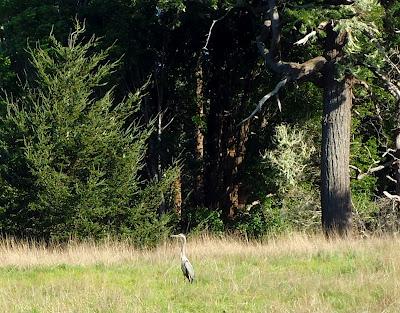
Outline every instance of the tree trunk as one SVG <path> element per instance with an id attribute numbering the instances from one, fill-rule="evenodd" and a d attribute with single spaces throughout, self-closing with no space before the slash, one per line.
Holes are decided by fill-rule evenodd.
<path id="1" fill-rule="evenodd" d="M 396 195 L 400 196 L 400 153 L 400 128 L 397 128 L 395 134 L 395 142 L 396 148 L 395 157 L 399 160 L 396 160 L 395 166 L 395 170 L 396 190 Z"/>
<path id="2" fill-rule="evenodd" d="M 229 146 L 227 150 L 227 157 L 224 163 L 225 167 L 224 185 L 227 189 L 225 205 L 226 211 L 225 215 L 229 221 L 234 218 L 237 212 L 237 209 L 244 205 L 240 202 L 240 194 L 241 190 L 239 174 L 243 162 L 244 162 L 246 150 L 246 145 L 248 138 L 250 127 L 250 121 L 248 120 L 240 126 L 240 129 L 236 132 L 236 136 L 231 135 Z M 233 127 L 237 127 L 235 123 Z"/>
<path id="3" fill-rule="evenodd" d="M 396 149 L 395 156 L 397 159 L 397 161 L 395 165 L 395 170 L 396 190 L 396 195 L 400 196 L 400 97 L 398 97 L 397 100 L 397 108 L 396 117 L 397 123 L 395 133 L 395 147 Z"/>
<path id="4" fill-rule="evenodd" d="M 180 216 L 181 215 L 182 207 L 182 187 L 181 174 L 180 169 L 177 177 L 173 183 L 174 204 L 174 210 L 176 214 Z"/>
<path id="5" fill-rule="evenodd" d="M 195 156 L 197 165 L 195 177 L 195 192 L 194 196 L 196 205 L 200 206 L 204 206 L 204 135 L 203 131 L 204 115 L 204 81 L 202 65 L 202 58 L 200 55 L 198 62 L 196 72 L 196 105 L 198 121 L 197 120 L 195 133 L 196 139 Z"/>
<path id="6" fill-rule="evenodd" d="M 210 97 L 210 106 L 207 118 L 207 130 L 205 143 L 206 145 L 206 157 L 204 179 L 205 177 L 204 192 L 205 197 L 204 201 L 206 206 L 213 209 L 221 209 L 223 195 L 225 192 L 223 184 L 223 160 L 226 154 L 225 145 L 226 140 L 224 132 L 224 126 L 226 123 L 226 116 L 224 116 L 224 112 L 226 100 L 223 96 L 223 91 L 216 82 L 209 82 L 210 85 L 217 86 L 217 92 L 215 92 L 215 97 Z"/>
<path id="7" fill-rule="evenodd" d="M 351 231 L 352 217 L 349 166 L 350 144 L 351 118 L 352 94 L 352 88 L 351 79 L 347 78 L 343 81 L 339 82 L 334 79 L 335 71 L 335 65 L 331 61 L 326 67 L 324 83 L 324 105 L 322 139 L 321 168 L 321 190 L 322 222 L 325 233 L 329 236 L 336 234 L 343 236 L 349 235 Z"/>

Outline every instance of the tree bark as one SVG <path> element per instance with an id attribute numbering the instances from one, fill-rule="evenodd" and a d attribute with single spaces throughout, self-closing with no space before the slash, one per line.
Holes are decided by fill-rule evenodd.
<path id="1" fill-rule="evenodd" d="M 196 137 L 195 155 L 197 166 L 195 177 L 195 192 L 194 196 L 196 205 L 200 206 L 204 206 L 204 135 L 203 131 L 204 115 L 204 81 L 202 63 L 202 58 L 200 55 L 198 62 L 196 72 L 196 102 L 197 116 L 199 120 L 196 125 L 195 135 Z"/>
<path id="2" fill-rule="evenodd" d="M 237 212 L 237 209 L 241 207 L 240 198 L 240 193 L 241 189 L 239 175 L 243 163 L 245 158 L 246 150 L 246 145 L 248 140 L 250 127 L 250 120 L 249 120 L 241 124 L 240 128 L 235 135 L 230 137 L 229 146 L 227 150 L 227 156 L 224 162 L 225 167 L 224 186 L 227 186 L 225 205 L 226 211 L 225 215 L 229 221 L 234 218 Z M 235 130 L 231 130 L 233 135 Z"/>
<path id="3" fill-rule="evenodd" d="M 394 164 L 396 187 L 395 185 L 396 191 L 396 195 L 400 196 L 400 151 L 400 129 L 398 126 L 397 129 L 395 131 L 395 151 L 394 155 L 397 159 L 395 163 Z"/>
<path id="4" fill-rule="evenodd" d="M 322 223 L 325 234 L 329 236 L 336 234 L 343 236 L 349 235 L 351 231 L 352 217 L 352 211 L 350 185 L 349 165 L 350 149 L 351 116 L 352 98 L 352 86 L 351 79 L 347 78 L 343 81 L 338 82 L 334 79 L 335 75 L 335 64 L 332 62 L 326 65 L 324 85 L 324 102 L 322 136 L 321 171 L 321 191 Z"/>
<path id="5" fill-rule="evenodd" d="M 178 175 L 174 182 L 173 183 L 174 204 L 174 210 L 177 215 L 181 216 L 182 206 L 182 187 L 181 172 L 179 171 Z"/>
<path id="6" fill-rule="evenodd" d="M 215 99 L 210 99 L 210 109 L 207 118 L 207 131 L 205 143 L 207 151 L 204 178 L 205 178 L 204 191 L 205 198 L 204 201 L 205 205 L 209 208 L 216 209 L 220 208 L 221 202 L 221 194 L 223 194 L 222 186 L 222 163 L 221 159 L 222 155 L 223 131 L 223 124 L 224 120 L 222 103 L 223 105 L 223 101 L 213 98 Z"/>
<path id="7" fill-rule="evenodd" d="M 397 104 L 396 121 L 397 119 L 395 134 L 395 150 L 396 148 L 395 156 L 397 159 L 395 165 L 395 170 L 396 190 L 396 195 L 400 196 L 400 144 L 400 95 L 398 92 L 397 97 Z M 396 90 L 399 91 L 400 88 Z"/>

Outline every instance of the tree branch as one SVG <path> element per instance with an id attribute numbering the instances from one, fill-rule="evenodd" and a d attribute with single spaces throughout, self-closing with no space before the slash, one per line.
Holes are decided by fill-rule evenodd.
<path id="1" fill-rule="evenodd" d="M 213 20 L 208 33 L 205 45 L 204 46 L 202 49 L 204 50 L 208 50 L 208 47 L 209 41 L 211 37 L 212 30 L 215 24 L 218 20 Z"/>
<path id="2" fill-rule="evenodd" d="M 350 165 L 350 169 L 351 168 L 357 171 L 358 175 L 357 173 L 356 179 L 359 180 L 360 180 L 369 175 L 382 170 L 389 167 L 398 162 L 397 160 L 392 160 L 378 166 L 370 168 L 364 173 L 362 173 L 361 169 L 353 165 Z"/>
<path id="3" fill-rule="evenodd" d="M 322 56 L 315 57 L 303 63 L 289 62 L 284 62 L 278 59 L 278 55 L 281 37 L 280 32 L 280 19 L 278 10 L 276 4 L 276 0 L 268 0 L 269 7 L 268 11 L 271 18 L 263 24 L 270 29 L 272 37 L 271 40 L 270 47 L 267 51 L 263 42 L 262 43 L 259 36 L 257 39 L 257 46 L 260 53 L 263 57 L 267 68 L 282 76 L 281 80 L 272 91 L 263 97 L 259 102 L 255 110 L 245 119 L 238 125 L 240 125 L 253 117 L 256 113 L 260 111 L 264 103 L 273 96 L 278 94 L 279 90 L 288 82 L 297 80 L 313 74 L 320 71 L 327 62 L 327 60 Z M 310 37 L 315 35 L 317 33 L 314 31 L 304 38 L 296 43 L 298 44 L 305 43 Z M 279 99 L 277 96 L 278 107 L 281 111 L 281 104 Z"/>
<path id="4" fill-rule="evenodd" d="M 253 112 L 246 118 L 239 123 L 239 127 L 241 125 L 250 119 L 258 112 L 262 109 L 263 104 L 270 98 L 278 93 L 280 89 L 281 88 L 289 81 L 287 80 L 289 79 L 285 78 L 279 82 L 271 92 L 266 95 L 259 101 L 257 106 Z M 278 99 L 278 107 L 280 103 L 280 102 Z"/>
<path id="5" fill-rule="evenodd" d="M 306 44 L 309 39 L 315 36 L 316 36 L 317 32 L 315 30 L 306 35 L 301 39 L 295 42 L 294 45 L 302 45 Z"/>
<path id="6" fill-rule="evenodd" d="M 373 73 L 381 79 L 382 79 L 388 89 L 388 91 L 398 100 L 396 101 L 400 101 L 400 89 L 397 85 L 393 83 L 389 77 L 381 73 L 376 69 L 370 66 L 367 66 Z"/>
<path id="7" fill-rule="evenodd" d="M 284 62 L 278 59 L 278 55 L 281 38 L 280 31 L 280 19 L 278 10 L 276 4 L 276 0 L 268 0 L 271 25 L 271 32 L 272 36 L 269 50 L 265 53 L 265 48 L 263 43 L 258 42 L 258 47 L 264 58 L 267 67 L 276 73 L 288 78 L 288 81 L 295 81 L 319 71 L 320 71 L 327 61 L 323 56 L 318 56 L 303 63 L 289 62 Z"/>
<path id="8" fill-rule="evenodd" d="M 388 175 L 384 176 L 390 181 L 396 183 L 397 183 L 397 180 L 393 178 Z"/>
<path id="9" fill-rule="evenodd" d="M 217 22 L 222 20 L 227 17 L 227 15 L 231 12 L 232 8 L 230 8 L 223 16 L 217 19 L 213 20 L 208 33 L 205 45 L 204 46 L 202 49 L 206 51 L 208 50 L 208 46 L 210 38 L 211 38 L 212 32 L 212 31 L 214 27 Z"/>
<path id="10" fill-rule="evenodd" d="M 394 201 L 399 202 L 400 202 L 400 196 L 396 195 L 393 195 L 386 191 L 384 191 L 383 194 L 388 198 Z"/>

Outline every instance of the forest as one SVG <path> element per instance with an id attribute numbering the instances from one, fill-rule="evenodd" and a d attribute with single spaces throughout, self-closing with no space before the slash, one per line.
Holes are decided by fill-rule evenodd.
<path id="1" fill-rule="evenodd" d="M 400 228 L 400 0 L 123 0 L 0 0 L 0 232 L 2 236 L 63 242 L 71 238 L 85 239 L 122 238 L 140 246 L 152 246 L 172 233 L 195 233 L 234 234 L 248 238 L 260 238 L 295 231 L 344 236 L 396 233 Z"/>

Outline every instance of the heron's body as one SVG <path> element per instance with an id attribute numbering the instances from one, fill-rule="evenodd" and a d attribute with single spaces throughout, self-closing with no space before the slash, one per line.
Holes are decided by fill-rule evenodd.
<path id="1" fill-rule="evenodd" d="M 191 284 L 193 282 L 194 278 L 194 270 L 190 262 L 186 256 L 182 257 L 181 258 L 181 268 L 184 275 L 188 280 Z"/>
<path id="2" fill-rule="evenodd" d="M 194 275 L 194 270 L 189 260 L 186 256 L 186 237 L 182 234 L 178 234 L 180 235 L 172 235 L 172 237 L 176 237 L 181 239 L 181 268 L 184 275 L 188 280 L 191 284 L 193 282 L 195 274 Z"/>

